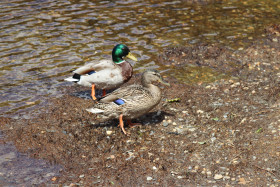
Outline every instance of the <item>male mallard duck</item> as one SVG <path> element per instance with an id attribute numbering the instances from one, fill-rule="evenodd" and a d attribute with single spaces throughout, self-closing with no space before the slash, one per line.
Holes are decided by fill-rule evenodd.
<path id="1" fill-rule="evenodd" d="M 128 62 L 123 59 L 123 57 L 127 57 L 135 61 L 138 59 L 131 54 L 129 49 L 126 45 L 122 44 L 118 44 L 113 48 L 112 53 L 112 60 L 102 60 L 99 62 L 93 62 L 85 65 L 75 70 L 73 76 L 65 79 L 67 81 L 75 82 L 81 85 L 85 86 L 92 87 L 92 91 L 91 95 L 94 101 L 96 100 L 95 93 L 95 89 L 103 89 L 103 96 L 106 94 L 104 89 L 112 89 L 120 87 L 124 83 L 128 81 L 131 77 L 133 73 L 133 68 Z"/>
<path id="2" fill-rule="evenodd" d="M 104 120 L 115 119 L 119 118 L 119 125 L 124 133 L 126 133 L 124 126 L 123 120 L 127 120 L 129 125 L 133 125 L 130 120 L 138 117 L 148 112 L 156 106 L 160 102 L 161 98 L 161 92 L 160 88 L 153 84 L 156 82 L 159 82 L 169 86 L 169 83 L 165 82 L 162 78 L 158 71 L 154 70 L 146 70 L 142 75 L 141 81 L 142 85 L 132 85 L 125 87 L 120 88 L 116 90 L 102 98 L 101 98 L 100 102 L 96 104 L 93 108 L 87 109 L 87 111 L 97 114 L 101 114 Z"/>

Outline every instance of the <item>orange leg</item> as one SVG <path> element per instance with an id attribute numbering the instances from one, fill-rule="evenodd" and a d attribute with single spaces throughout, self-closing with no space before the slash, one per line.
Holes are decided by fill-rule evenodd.
<path id="1" fill-rule="evenodd" d="M 124 128 L 123 115 L 122 113 L 119 117 L 119 125 L 121 128 L 124 134 L 127 134 Z"/>
<path id="2" fill-rule="evenodd" d="M 96 85 L 92 84 L 92 90 L 91 95 L 93 100 L 94 100 L 98 99 L 95 97 L 95 86 Z"/>
<path id="3" fill-rule="evenodd" d="M 106 95 L 106 91 L 107 90 L 103 89 L 102 97 Z"/>
<path id="4" fill-rule="evenodd" d="M 132 128 L 133 127 L 141 125 L 140 123 L 132 123 L 131 120 L 127 120 L 127 122 L 130 128 L 131 127 Z"/>

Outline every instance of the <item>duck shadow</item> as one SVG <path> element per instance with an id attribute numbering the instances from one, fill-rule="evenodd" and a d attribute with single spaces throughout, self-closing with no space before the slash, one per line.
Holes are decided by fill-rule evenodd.
<path id="1" fill-rule="evenodd" d="M 132 122 L 135 123 L 140 123 L 140 126 L 142 126 L 151 125 L 149 126 L 155 125 L 162 122 L 165 118 L 165 116 L 173 116 L 175 115 L 164 111 L 157 111 L 155 112 L 151 112 L 144 115 L 136 119 L 133 119 Z M 110 120 L 105 122 L 93 124 L 93 128 L 108 127 L 114 127 L 118 125 L 119 124 L 119 120 L 115 119 L 114 120 Z M 127 126 L 125 122 L 124 124 L 126 126 Z"/>
<path id="2" fill-rule="evenodd" d="M 69 95 L 83 99 L 88 100 L 92 100 L 91 94 L 91 90 L 82 90 L 84 91 L 79 91 L 70 93 Z M 102 98 L 103 93 L 101 89 L 97 89 L 96 91 L 95 89 L 95 95 L 97 99 Z M 112 90 L 106 90 L 106 92 L 107 94 L 112 92 L 115 89 L 110 89 Z"/>

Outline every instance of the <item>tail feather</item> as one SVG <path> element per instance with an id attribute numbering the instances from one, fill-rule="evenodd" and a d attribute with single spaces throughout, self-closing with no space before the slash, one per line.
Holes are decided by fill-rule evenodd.
<path id="1" fill-rule="evenodd" d="M 74 82 L 79 82 L 81 77 L 81 75 L 76 73 L 71 77 L 67 77 L 69 78 L 64 79 L 65 81 Z"/>
<path id="2" fill-rule="evenodd" d="M 72 77 L 67 77 L 69 78 L 64 79 L 65 81 L 74 82 L 78 82 L 79 80 Z"/>
<path id="3" fill-rule="evenodd" d="M 89 108 L 91 109 L 86 109 L 88 112 L 95 113 L 95 114 L 102 113 L 105 111 L 97 108 Z"/>

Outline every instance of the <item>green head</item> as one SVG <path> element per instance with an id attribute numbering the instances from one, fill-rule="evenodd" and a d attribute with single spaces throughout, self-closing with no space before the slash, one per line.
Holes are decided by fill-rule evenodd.
<path id="1" fill-rule="evenodd" d="M 113 48 L 112 53 L 113 62 L 117 64 L 123 61 L 123 57 L 127 57 L 135 61 L 137 61 L 137 58 L 133 56 L 130 52 L 129 48 L 126 45 L 122 44 L 118 44 Z"/>

